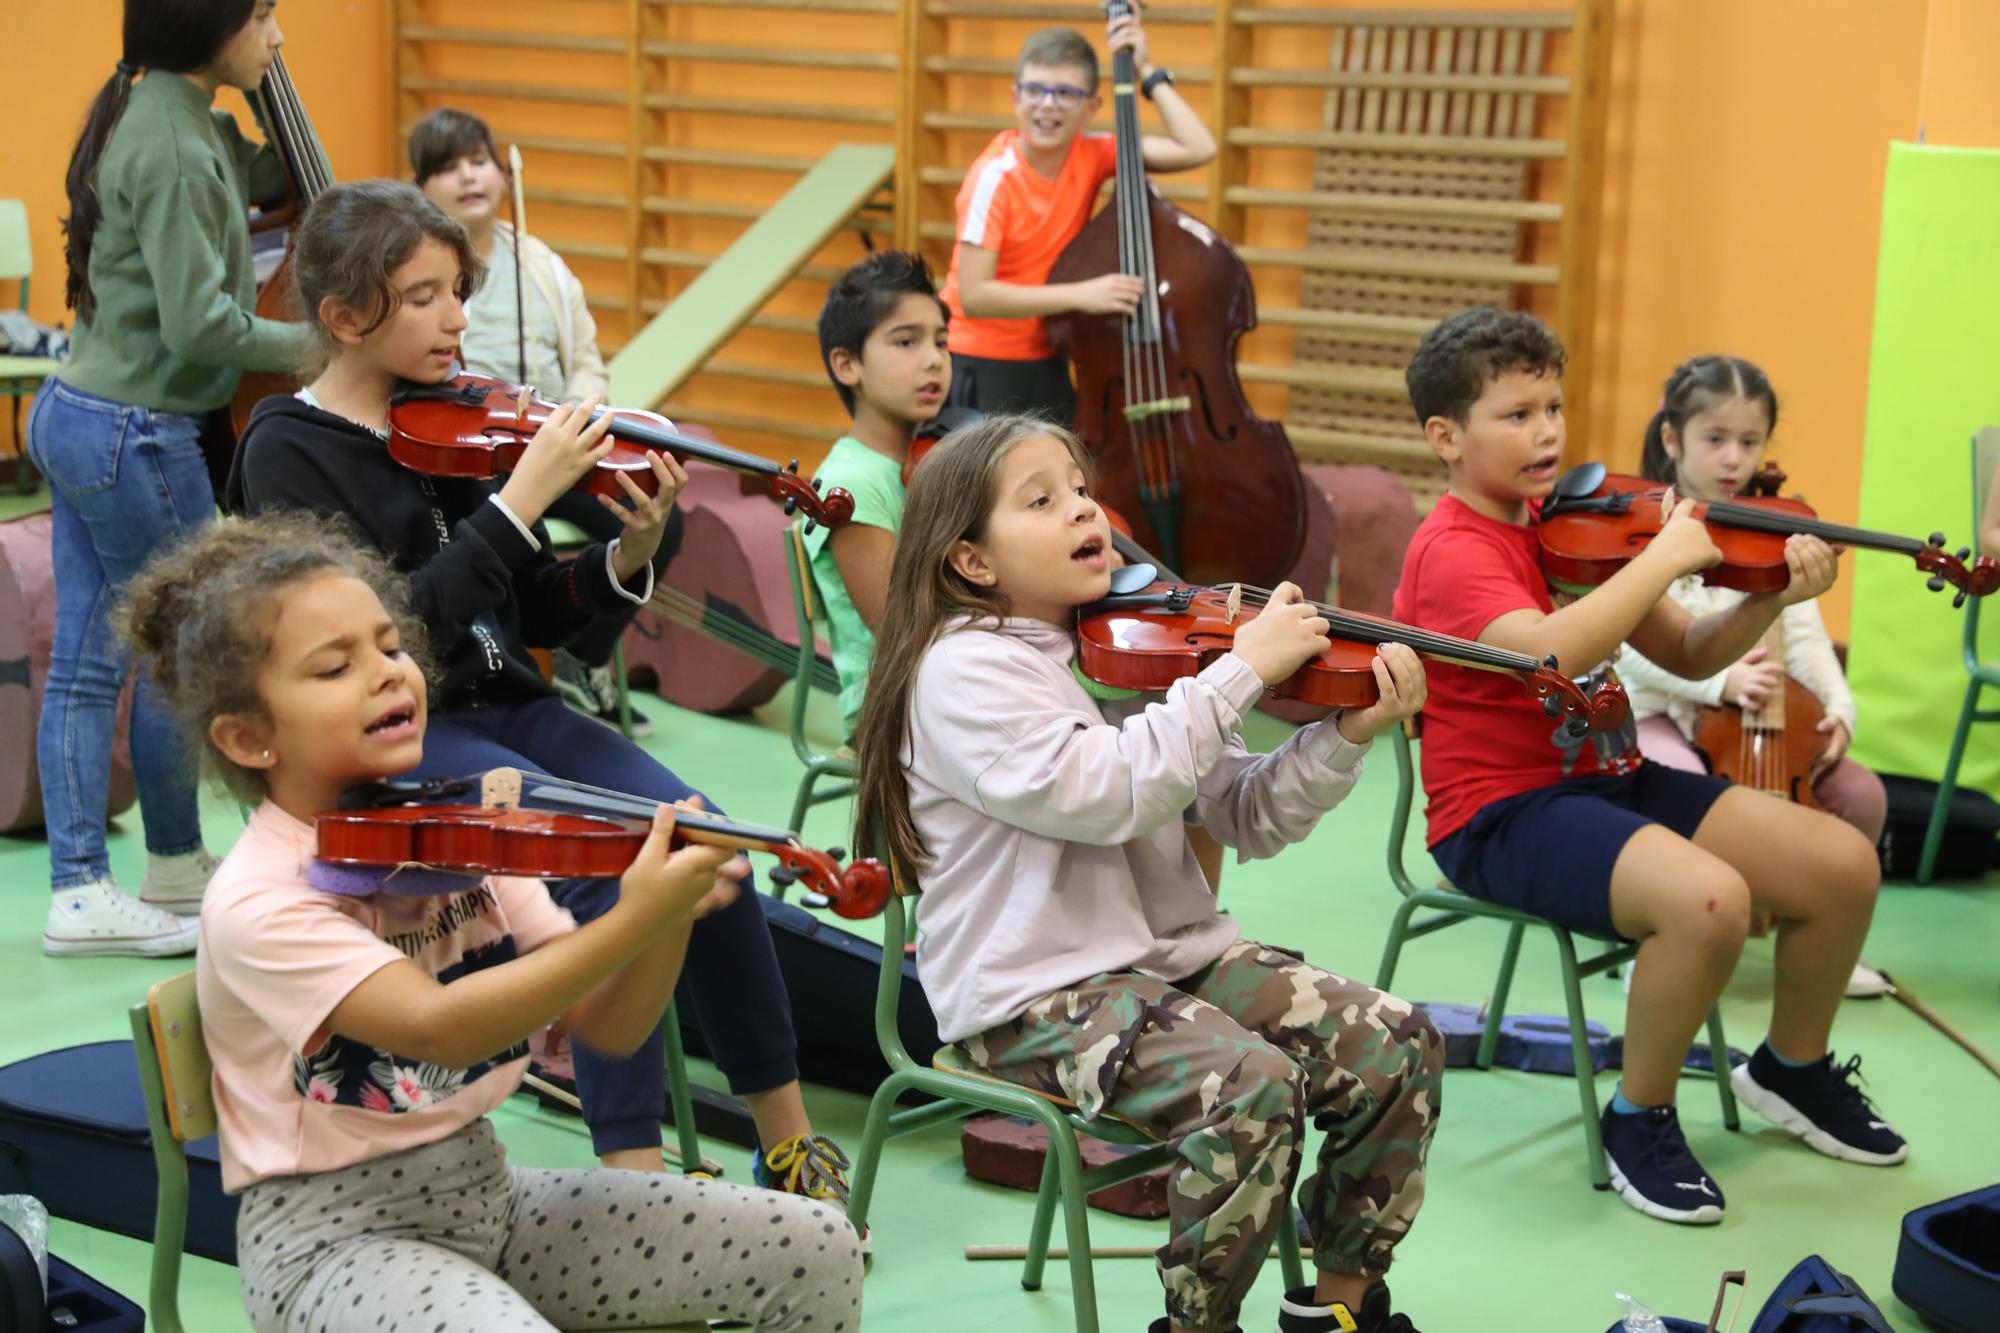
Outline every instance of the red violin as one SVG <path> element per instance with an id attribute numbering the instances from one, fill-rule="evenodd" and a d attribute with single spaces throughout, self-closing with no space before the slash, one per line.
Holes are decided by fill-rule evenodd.
<path id="1" fill-rule="evenodd" d="M 1182 677 L 1196 674 L 1232 646 L 1235 633 L 1270 598 L 1267 590 L 1231 585 L 1208 587 L 1156 582 L 1151 566 L 1137 565 L 1114 572 L 1112 594 L 1078 614 L 1078 666 L 1089 679 L 1118 688 L 1158 691 Z M 1319 615 L 1327 621 L 1333 641 L 1322 655 L 1270 690 L 1273 695 L 1323 707 L 1354 708 L 1375 704 L 1380 692 L 1371 666 L 1381 643 L 1403 643 L 1425 658 L 1520 676 L 1530 696 L 1541 699 L 1549 717 L 1566 716 L 1571 734 L 1616 728 L 1630 709 L 1622 688 L 1606 681 L 1588 694 L 1556 668 L 1554 657 L 1539 663 L 1529 656 L 1422 630 L 1388 619 L 1314 603 Z"/>
<path id="2" fill-rule="evenodd" d="M 563 878 L 617 876 L 630 866 L 649 834 L 656 802 L 516 769 L 499 768 L 470 778 L 375 783 L 344 794 L 341 809 L 316 816 L 319 862 L 334 867 L 392 870 L 391 876 L 368 876 L 355 887 L 314 878 L 318 886 L 338 892 L 398 892 L 394 873 L 405 870 Z M 842 868 L 840 850 L 822 851 L 802 845 L 795 833 L 696 811 L 676 810 L 672 846 L 693 843 L 773 854 L 781 862 L 770 878 L 783 883 L 803 882 L 840 916 L 857 920 L 880 913 L 892 886 L 886 868 L 874 858 L 861 858 Z M 419 873 L 407 893 L 447 891 Z"/>
<path id="3" fill-rule="evenodd" d="M 513 470 L 532 438 L 559 404 L 531 394 L 522 408 L 522 388 L 493 377 L 467 372 L 439 384 L 403 382 L 391 398 L 389 453 L 401 465 L 428 475 L 489 479 Z M 838 487 L 824 494 L 799 475 L 796 461 L 786 465 L 678 431 L 670 420 L 653 412 L 627 409 L 600 409 L 611 414 L 614 448 L 578 485 L 578 489 L 619 499 L 625 495 L 615 476 L 623 472 L 649 494 L 657 493 L 657 481 L 646 458 L 647 450 L 710 463 L 764 479 L 773 498 L 782 502 L 788 514 L 804 512 L 808 523 L 838 528 L 852 516 L 853 497 Z"/>
<path id="4" fill-rule="evenodd" d="M 1820 521 L 1811 507 L 1796 499 L 1767 496 L 1698 503 L 1694 510 L 1723 554 L 1722 562 L 1701 572 L 1709 585 L 1754 593 L 1780 591 L 1791 578 L 1784 554 L 1785 539 L 1794 534 L 1817 535 L 1831 544 L 1906 554 L 1929 576 L 1928 587 L 1937 592 L 1948 583 L 1958 589 L 1954 607 L 1970 596 L 1984 597 L 2000 586 L 2000 563 L 1983 556 L 1968 567 L 1969 548 L 1948 554 L 1942 533 L 1932 533 L 1928 542 Z M 1552 583 L 1575 591 L 1606 582 L 1660 532 L 1665 484 L 1609 473 L 1595 462 L 1565 472 L 1542 508 L 1539 529 L 1542 569 Z"/>

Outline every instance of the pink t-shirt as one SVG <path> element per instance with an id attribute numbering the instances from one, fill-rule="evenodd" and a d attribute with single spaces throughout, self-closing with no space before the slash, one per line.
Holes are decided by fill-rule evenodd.
<path id="1" fill-rule="evenodd" d="M 441 983 L 509 961 L 576 927 L 571 915 L 553 902 L 541 880 L 493 877 L 464 892 L 424 897 L 348 897 L 317 891 L 305 879 L 316 845 L 314 830 L 267 801 L 253 813 L 245 831 L 215 875 L 204 898 L 196 969 L 198 995 L 219 1118 L 223 1185 L 231 1194 L 269 1177 L 329 1171 L 440 1140 L 489 1112 L 516 1089 L 528 1060 L 525 1041 L 465 1070 L 443 1069 L 335 1035 L 325 1026 L 331 1013 L 355 987 L 386 965 L 408 958 Z"/>

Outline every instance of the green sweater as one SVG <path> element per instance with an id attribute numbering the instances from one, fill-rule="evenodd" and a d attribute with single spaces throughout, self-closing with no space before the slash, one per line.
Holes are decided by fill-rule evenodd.
<path id="1" fill-rule="evenodd" d="M 230 115 L 212 108 L 212 98 L 183 76 L 154 72 L 137 81 L 101 159 L 95 183 L 103 215 L 92 240 L 89 275 L 96 304 L 94 319 L 77 319 L 59 378 L 67 385 L 105 399 L 171 413 L 196 414 L 228 403 L 242 370 L 288 370 L 298 364 L 307 346 L 307 328 L 255 317 L 256 284 L 246 220 L 250 198 L 272 199 L 283 189 L 276 156 L 245 139 Z"/>

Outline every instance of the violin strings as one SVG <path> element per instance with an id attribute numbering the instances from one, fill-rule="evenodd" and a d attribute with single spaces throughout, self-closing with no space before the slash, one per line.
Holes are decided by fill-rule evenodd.
<path id="1" fill-rule="evenodd" d="M 1329 623 L 1330 627 L 1354 633 L 1379 633 L 1381 642 L 1401 642 L 1415 649 L 1470 660 L 1480 660 L 1510 670 L 1534 670 L 1541 664 L 1529 656 L 1450 636 L 1439 635 L 1410 626 L 1389 624 L 1311 599 L 1306 600 Z M 1260 608 L 1269 604 L 1272 590 L 1242 584 L 1243 606 Z"/>
<path id="2" fill-rule="evenodd" d="M 1726 501 L 1709 502 L 1707 513 L 1710 519 L 1731 527 L 1783 535 L 1798 533 L 1814 535 L 1836 544 L 1914 554 L 1925 550 L 1924 544 L 1914 539 L 1827 522 L 1819 519 L 1762 510 L 1752 506 Z"/>

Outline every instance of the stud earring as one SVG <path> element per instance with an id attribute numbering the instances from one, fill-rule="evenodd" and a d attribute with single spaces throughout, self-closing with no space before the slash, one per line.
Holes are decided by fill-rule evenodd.
<path id="1" fill-rule="evenodd" d="M 269 762 L 272 758 L 270 750 L 262 750 L 260 756 L 263 761 Z"/>

